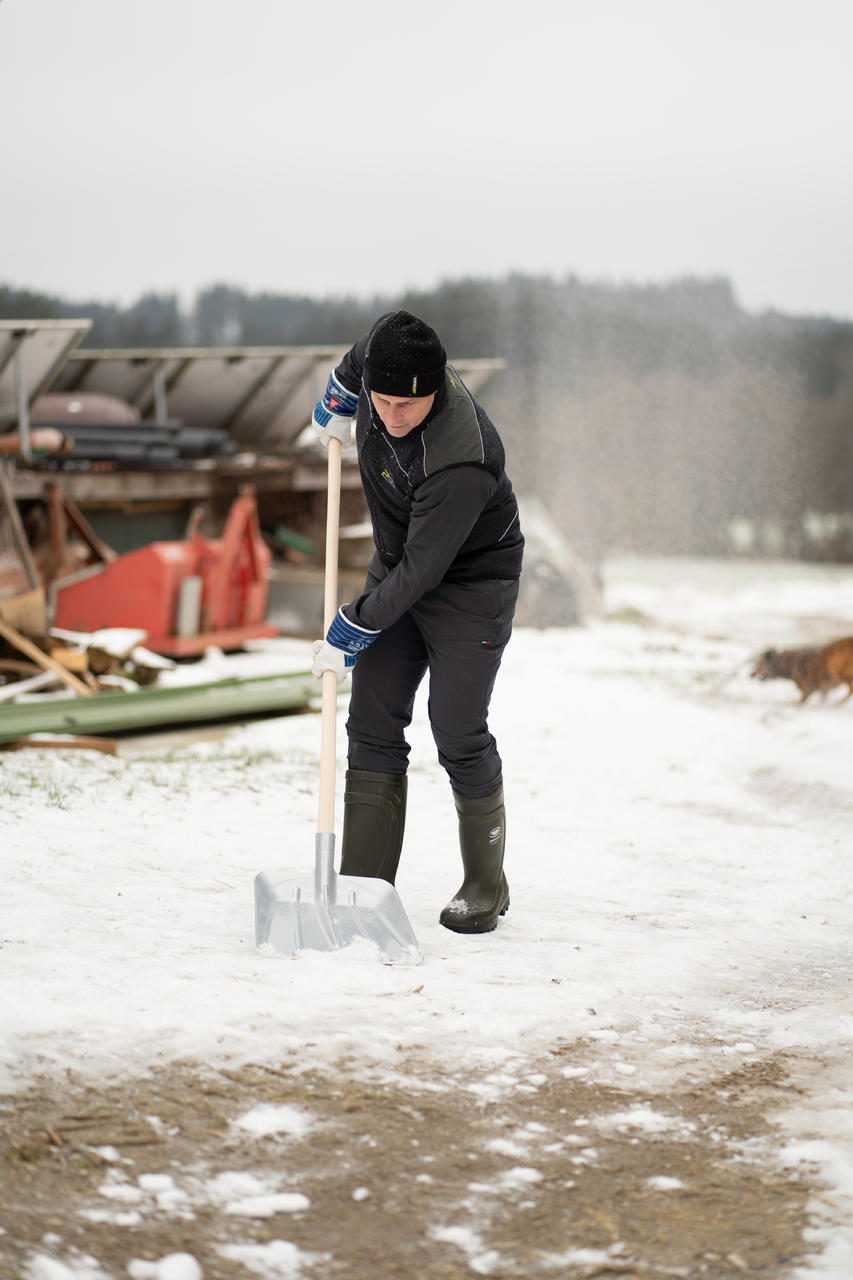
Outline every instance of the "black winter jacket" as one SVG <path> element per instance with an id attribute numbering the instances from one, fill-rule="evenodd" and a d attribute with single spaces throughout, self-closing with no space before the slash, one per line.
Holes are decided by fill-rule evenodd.
<path id="1" fill-rule="evenodd" d="M 516 498 L 504 467 L 504 450 L 499 434 L 482 407 L 475 401 L 451 365 L 426 421 L 402 438 L 392 438 L 385 429 L 361 380 L 368 332 L 349 351 L 334 372 L 341 384 L 359 397 L 356 424 L 357 451 L 362 482 L 372 522 L 376 554 L 386 572 L 381 581 L 343 610 L 350 620 L 369 630 L 386 629 L 438 583 L 519 578 L 524 541 L 520 528 Z"/>

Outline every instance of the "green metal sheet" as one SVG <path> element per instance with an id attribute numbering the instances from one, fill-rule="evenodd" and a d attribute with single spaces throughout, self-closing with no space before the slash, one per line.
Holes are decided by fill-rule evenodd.
<path id="1" fill-rule="evenodd" d="M 0 742 L 6 742 L 32 734 L 48 732 L 87 735 L 105 734 L 152 728 L 156 726 L 225 719 L 304 708 L 319 696 L 319 685 L 309 671 L 261 677 L 233 678 L 209 683 L 168 688 L 141 689 L 135 693 L 103 693 L 89 697 L 52 698 L 0 707 Z"/>

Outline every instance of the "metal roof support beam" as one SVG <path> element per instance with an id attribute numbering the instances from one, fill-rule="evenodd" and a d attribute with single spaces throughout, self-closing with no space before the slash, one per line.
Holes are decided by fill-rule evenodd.
<path id="1" fill-rule="evenodd" d="M 163 381 L 163 372 L 168 362 L 162 358 L 155 359 L 144 357 L 138 360 L 131 360 L 131 367 L 135 368 L 136 364 L 148 365 L 141 377 L 132 390 L 128 389 L 124 397 L 140 414 L 140 418 L 144 418 L 146 409 L 150 408 L 153 402 L 155 413 L 159 421 L 159 404 L 158 397 L 166 392 L 158 392 L 157 385 L 158 376 Z M 93 361 L 92 365 L 93 369 L 99 361 Z"/>
<path id="2" fill-rule="evenodd" d="M 156 366 L 152 380 L 149 382 L 146 396 L 140 395 L 137 404 L 143 419 L 153 410 L 159 422 L 159 407 L 161 403 L 167 412 L 167 399 L 168 393 L 178 382 L 192 363 L 192 357 L 185 357 L 179 361 L 169 376 L 165 377 L 162 371 L 165 362 L 161 362 Z M 160 399 L 158 404 L 158 395 Z"/>
<path id="3" fill-rule="evenodd" d="M 166 423 L 168 419 L 168 399 L 165 376 L 162 361 L 153 378 L 153 399 L 155 420 L 159 423 Z"/>
<path id="4" fill-rule="evenodd" d="M 27 335 L 23 328 L 12 333 L 5 353 L 0 359 L 0 374 L 2 374 L 12 361 L 19 350 Z"/>
<path id="5" fill-rule="evenodd" d="M 29 396 L 26 380 L 23 358 L 23 346 L 20 342 L 15 349 L 13 354 L 18 424 L 18 432 L 20 439 L 20 452 L 25 461 L 30 461 L 32 457 L 30 435 Z"/>
<path id="6" fill-rule="evenodd" d="M 277 360 L 272 361 L 221 425 L 222 429 L 229 431 L 234 424 L 243 415 L 250 404 L 278 370 L 288 357 L 282 354 Z"/>
<path id="7" fill-rule="evenodd" d="M 72 392 L 80 391 L 83 387 L 90 373 L 95 366 L 97 362 L 94 360 L 86 358 L 85 352 L 80 351 L 75 354 L 75 360 L 80 360 L 80 366 L 74 377 L 65 384 L 63 391 Z"/>
<path id="8" fill-rule="evenodd" d="M 22 329 L 12 335 L 5 357 L 0 364 L 0 374 L 12 363 L 15 392 L 15 420 L 20 441 L 20 453 L 27 462 L 31 460 L 29 396 L 23 361 L 23 344 L 26 337 L 26 331 Z"/>
<path id="9" fill-rule="evenodd" d="M 278 404 L 272 407 L 265 417 L 259 424 L 255 434 L 256 442 L 261 443 L 265 440 L 269 426 L 278 418 L 284 408 L 288 406 L 306 382 L 310 381 L 315 375 L 315 367 L 314 363 L 309 363 L 301 374 L 297 375 L 286 394 L 282 396 Z M 287 443 L 291 443 L 307 423 L 301 423 L 293 430 Z"/>

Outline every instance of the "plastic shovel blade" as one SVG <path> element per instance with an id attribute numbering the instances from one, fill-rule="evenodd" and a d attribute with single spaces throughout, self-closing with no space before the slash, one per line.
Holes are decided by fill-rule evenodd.
<path id="1" fill-rule="evenodd" d="M 292 880 L 274 872 L 260 872 L 255 879 L 256 946 L 268 945 L 278 952 L 289 954 L 305 949 L 325 951 L 341 949 L 360 938 L 375 945 L 386 963 L 414 965 L 422 963 L 423 957 L 402 903 L 395 888 L 383 879 L 337 875 L 332 867 L 333 837 L 317 836 L 315 877 Z"/>

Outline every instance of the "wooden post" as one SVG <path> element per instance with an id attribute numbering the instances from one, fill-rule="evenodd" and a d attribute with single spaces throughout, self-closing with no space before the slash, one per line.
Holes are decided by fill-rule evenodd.
<path id="1" fill-rule="evenodd" d="M 24 567 L 31 589 L 40 586 L 40 579 L 22 523 L 5 463 L 0 458 L 0 492 L 8 511 L 13 534 L 18 552 Z"/>
<path id="2" fill-rule="evenodd" d="M 77 694 L 88 697 L 92 695 L 92 690 L 75 676 L 15 629 L 0 618 L 0 635 L 15 648 L 36 663 L 43 669 L 52 671 L 57 677 Z"/>

